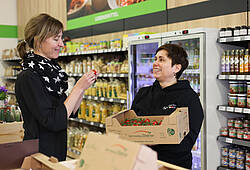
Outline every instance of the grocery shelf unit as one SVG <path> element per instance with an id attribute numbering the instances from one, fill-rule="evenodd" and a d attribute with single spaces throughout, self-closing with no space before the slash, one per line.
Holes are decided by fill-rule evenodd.
<path id="1" fill-rule="evenodd" d="M 244 49 L 248 48 L 249 49 L 250 36 L 248 35 L 246 36 L 229 37 L 223 38 L 218 38 L 217 42 L 223 46 L 223 48 L 230 49 L 240 49 L 238 48 Z M 246 107 L 242 108 L 243 107 L 232 107 L 227 104 L 223 104 L 225 105 L 219 105 L 217 106 L 217 110 L 225 113 L 224 117 L 225 116 L 230 114 L 232 117 L 232 115 L 236 118 L 240 116 L 243 117 L 249 117 L 250 111 L 250 109 Z M 250 147 L 250 140 L 247 140 L 235 138 L 224 136 L 217 136 L 217 141 L 221 142 L 221 144 L 230 144 L 235 145 L 238 147 L 245 147 L 249 149 Z M 226 75 L 222 74 L 216 76 L 218 80 L 229 81 L 246 81 L 246 82 L 250 81 L 250 76 L 248 71 L 248 74 L 242 75 L 241 74 L 235 75 L 230 74 Z M 230 168 L 221 165 L 217 167 L 217 170 L 229 170 Z M 235 161 L 236 163 L 236 158 Z"/>
<path id="2" fill-rule="evenodd" d="M 21 71 L 20 64 L 21 58 L 17 56 L 13 56 L 15 57 L 7 58 L 3 58 L 1 59 L 3 66 L 4 64 L 5 71 L 4 75 L 1 77 L 4 83 L 5 83 L 8 90 L 8 92 L 7 92 L 11 97 L 10 104 L 14 104 L 17 105 L 15 98 L 14 85 L 17 78 L 18 73 Z"/>
<path id="3" fill-rule="evenodd" d="M 81 59 L 86 58 L 93 55 L 96 55 L 97 57 L 105 55 L 106 58 L 110 55 L 122 55 L 126 59 L 128 51 L 128 49 L 126 48 L 115 48 L 113 49 L 106 49 L 92 50 L 79 52 L 67 53 L 61 53 L 60 52 L 58 61 L 65 61 L 69 62 L 73 60 Z M 77 118 L 69 118 L 68 121 L 69 127 L 86 127 L 91 131 L 95 131 L 103 133 L 105 133 L 105 124 L 100 122 L 88 121 L 84 119 L 79 118 L 75 117 Z M 90 101 L 104 102 L 121 104 L 127 105 L 127 100 L 124 99 L 114 98 L 101 97 L 88 95 L 83 95 L 83 99 Z M 98 78 L 106 79 L 113 78 L 126 79 L 128 82 L 128 73 L 98 73 Z M 76 147 L 72 146 L 69 146 L 67 150 L 67 156 L 73 158 L 78 158 L 80 154 L 80 149 Z M 84 74 L 82 73 L 66 73 L 71 77 L 72 77 L 77 80 L 78 79 Z"/>

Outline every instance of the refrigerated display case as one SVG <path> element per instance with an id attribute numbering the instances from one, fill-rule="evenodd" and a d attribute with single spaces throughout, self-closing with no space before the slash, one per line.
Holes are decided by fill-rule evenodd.
<path id="1" fill-rule="evenodd" d="M 184 79 L 189 80 L 191 87 L 199 94 L 204 111 L 205 116 L 203 126 L 196 142 L 192 150 L 193 160 L 192 169 L 196 170 L 205 169 L 209 169 L 214 166 L 207 163 L 209 161 L 215 159 L 219 153 L 219 149 L 215 148 L 217 132 L 214 130 L 217 125 L 213 125 L 214 123 L 219 125 L 219 118 L 214 116 L 218 113 L 212 107 L 216 108 L 216 103 L 220 102 L 222 99 L 218 98 L 214 99 L 214 93 L 219 92 L 220 87 L 212 87 L 210 83 L 215 83 L 215 78 L 219 71 L 219 62 L 220 58 L 216 43 L 218 29 L 198 28 L 196 29 L 192 29 L 169 32 L 153 35 L 142 35 L 129 38 L 129 47 L 130 77 L 129 89 L 130 97 L 130 104 L 131 104 L 136 93 L 143 86 L 151 85 L 154 81 L 152 73 L 152 65 L 155 52 L 158 47 L 166 43 L 177 44 L 183 47 L 188 54 L 189 66 L 182 75 L 180 79 Z M 213 120 L 207 119 L 213 114 Z M 214 140 L 208 143 L 207 138 Z M 218 163 L 219 156 L 218 156 L 218 160 L 213 161 Z"/>

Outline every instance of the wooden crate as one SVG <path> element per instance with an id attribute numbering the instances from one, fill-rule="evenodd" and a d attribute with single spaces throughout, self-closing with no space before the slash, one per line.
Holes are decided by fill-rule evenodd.
<path id="1" fill-rule="evenodd" d="M 6 143 L 17 142 L 22 141 L 24 136 L 23 122 L 13 122 L 11 123 L 1 123 L 0 126 L 0 144 Z"/>

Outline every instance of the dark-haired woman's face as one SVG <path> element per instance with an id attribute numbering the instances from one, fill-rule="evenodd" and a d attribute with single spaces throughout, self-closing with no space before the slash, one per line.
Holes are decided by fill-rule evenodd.
<path id="1" fill-rule="evenodd" d="M 177 72 L 176 67 L 176 65 L 172 66 L 172 61 L 168 56 L 168 52 L 165 50 L 159 50 L 155 56 L 155 60 L 153 64 L 153 74 L 156 79 L 160 82 L 164 82 L 175 79 L 175 73 Z"/>

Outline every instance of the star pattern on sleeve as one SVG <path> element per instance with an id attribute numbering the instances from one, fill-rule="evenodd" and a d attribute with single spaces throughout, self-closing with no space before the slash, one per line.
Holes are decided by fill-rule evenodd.
<path id="1" fill-rule="evenodd" d="M 39 63 L 44 65 L 45 64 L 46 64 L 44 61 L 45 60 L 40 61 Z"/>
<path id="2" fill-rule="evenodd" d="M 48 91 L 52 92 L 53 90 L 49 87 L 45 87 L 49 90 Z"/>
<path id="3" fill-rule="evenodd" d="M 60 96 L 63 92 L 63 90 L 60 86 L 60 90 L 56 92 L 59 94 Z"/>

